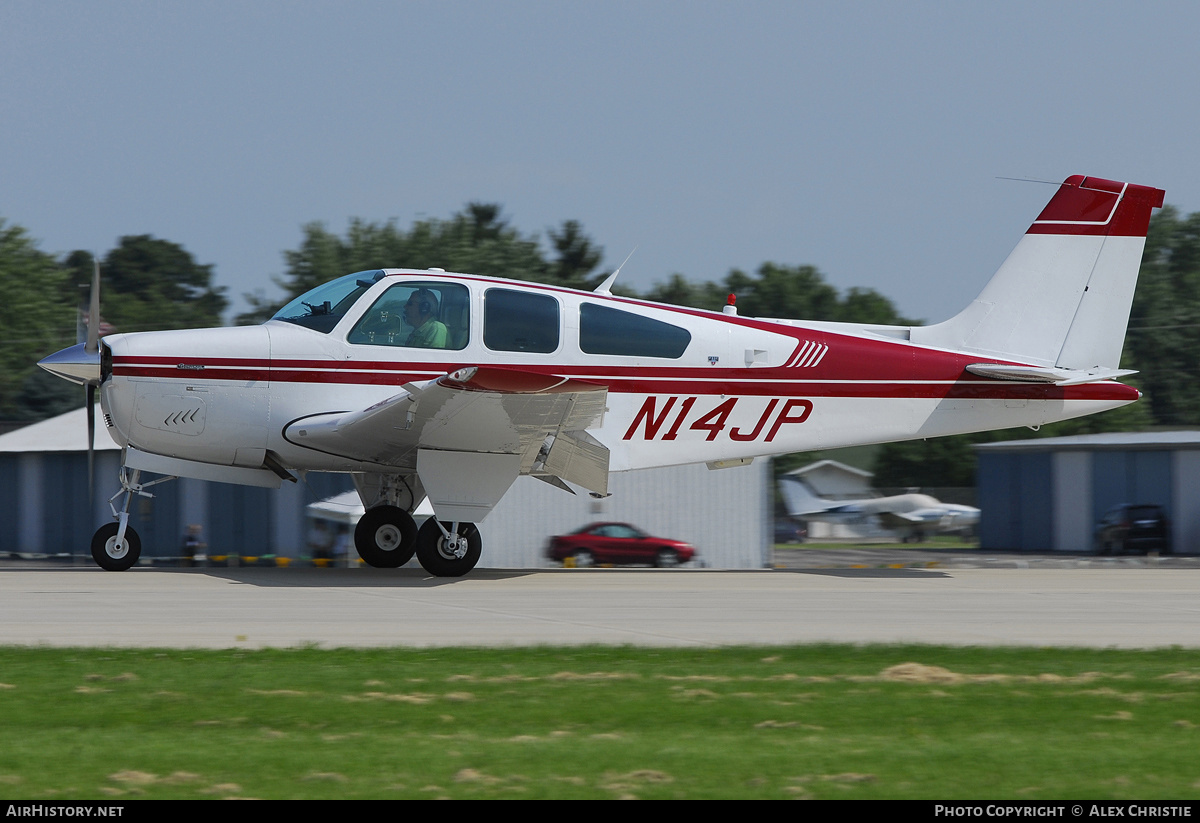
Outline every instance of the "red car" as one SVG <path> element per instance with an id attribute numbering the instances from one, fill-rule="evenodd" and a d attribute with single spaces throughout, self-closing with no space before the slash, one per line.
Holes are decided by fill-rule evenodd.
<path id="1" fill-rule="evenodd" d="M 600 563 L 629 564 L 650 564 L 660 568 L 673 567 L 691 560 L 695 554 L 694 547 L 684 542 L 651 536 L 626 523 L 593 523 L 571 534 L 552 537 L 547 549 L 547 557 L 560 562 L 573 556 L 576 566 L 585 567 Z"/>

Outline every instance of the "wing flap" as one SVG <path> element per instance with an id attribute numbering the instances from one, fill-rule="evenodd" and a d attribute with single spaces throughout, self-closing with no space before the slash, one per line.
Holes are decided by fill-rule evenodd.
<path id="1" fill-rule="evenodd" d="M 555 437 L 553 444 L 544 461 L 544 471 L 550 475 L 576 484 L 600 495 L 608 495 L 609 450 L 585 431 L 568 431 Z"/>

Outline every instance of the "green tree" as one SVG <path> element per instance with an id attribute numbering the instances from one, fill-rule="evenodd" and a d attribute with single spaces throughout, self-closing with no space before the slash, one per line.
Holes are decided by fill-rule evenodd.
<path id="1" fill-rule="evenodd" d="M 103 318 L 120 332 L 209 327 L 222 325 L 221 315 L 229 303 L 222 288 L 213 286 L 213 265 L 200 265 L 185 248 L 175 243 L 145 235 L 121 237 L 117 246 L 101 260 L 101 302 Z M 63 264 L 71 279 L 78 287 L 86 289 L 91 282 L 93 270 L 93 256 L 85 251 L 76 251 L 68 255 Z"/>
<path id="2" fill-rule="evenodd" d="M 886 325 L 919 325 L 916 321 L 905 319 L 899 315 L 895 306 L 890 300 L 874 290 L 854 287 L 840 300 L 837 312 L 837 320 L 845 322 Z"/>
<path id="3" fill-rule="evenodd" d="M 714 310 L 718 310 L 725 304 L 728 292 L 719 284 L 710 282 L 697 284 L 686 279 L 682 274 L 674 273 L 665 284 L 658 284 L 651 288 L 644 296 L 647 300 L 673 305 Z"/>
<path id="4" fill-rule="evenodd" d="M 9 420 L 28 420 L 31 415 L 26 407 L 31 393 L 36 396 L 41 381 L 36 378 L 38 359 L 76 342 L 76 296 L 67 276 L 51 255 L 41 252 L 23 228 L 0 221 L 0 290 L 5 294 L 6 322 L 0 345 L 0 417 Z M 65 402 L 68 408 L 83 403 L 83 390 L 79 389 L 73 402 L 63 392 L 56 392 L 52 409 L 57 409 Z"/>
<path id="5" fill-rule="evenodd" d="M 877 453 L 873 468 L 875 475 L 872 483 L 878 487 L 945 487 L 974 486 L 976 463 L 973 444 L 988 440 L 984 435 L 962 435 L 885 444 Z"/>
<path id="6" fill-rule="evenodd" d="M 556 273 L 543 256 L 536 236 L 524 236 L 503 219 L 499 205 L 472 203 L 448 220 L 419 220 L 406 231 L 393 220 L 385 223 L 371 223 L 355 218 L 342 238 L 321 223 L 306 224 L 300 248 L 284 252 L 288 273 L 275 281 L 286 295 L 276 302 L 261 295 L 246 295 L 252 310 L 238 316 L 237 323 L 258 323 L 270 317 L 282 304 L 312 288 L 347 273 L 380 268 L 441 268 L 446 270 L 541 282 L 555 282 L 562 272 L 580 272 L 590 258 L 591 243 L 576 228 L 566 247 L 582 252 L 577 260 L 562 263 Z"/>
<path id="7" fill-rule="evenodd" d="M 604 278 L 593 277 L 593 273 L 602 260 L 603 254 L 602 249 L 594 244 L 584 233 L 581 224 L 574 220 L 566 220 L 558 231 L 551 230 L 548 234 L 552 245 L 556 253 L 556 258 L 548 267 L 546 281 L 563 287 L 589 290 L 595 288 Z"/>
<path id="8" fill-rule="evenodd" d="M 785 266 L 766 261 L 759 267 L 756 278 L 749 278 L 739 270 L 732 271 L 725 281 L 731 293 L 737 294 L 739 313 L 750 316 L 818 320 L 837 320 L 839 301 L 837 290 L 826 282 L 815 266 Z"/>
<path id="9" fill-rule="evenodd" d="M 1167 206 L 1152 217 L 1131 315 L 1123 362 L 1123 367 L 1139 369 L 1140 384 L 1146 392 L 1155 422 L 1166 425 L 1194 425 L 1200 422 L 1200 211 L 1182 219 L 1175 207 Z"/>
<path id="10" fill-rule="evenodd" d="M 871 289 L 853 288 L 843 297 L 827 282 L 817 268 L 811 265 L 787 266 L 765 261 L 753 276 L 739 269 L 732 269 L 721 283 L 693 284 L 680 274 L 674 274 L 667 283 L 655 286 L 646 296 L 655 301 L 717 311 L 725 305 L 730 294 L 734 295 L 739 314 L 746 316 L 891 325 L 912 325 L 913 321 L 903 319 L 889 299 Z"/>

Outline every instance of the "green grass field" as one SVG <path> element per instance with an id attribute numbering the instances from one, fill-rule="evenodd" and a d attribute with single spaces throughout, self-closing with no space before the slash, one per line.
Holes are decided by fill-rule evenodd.
<path id="1" fill-rule="evenodd" d="M 1187 650 L 1124 651 L 821 645 L 701 650 L 586 647 L 582 648 L 203 651 L 0 648 L 0 798 L 9 800 L 175 798 L 655 798 L 1200 799 L 1200 655 Z"/>

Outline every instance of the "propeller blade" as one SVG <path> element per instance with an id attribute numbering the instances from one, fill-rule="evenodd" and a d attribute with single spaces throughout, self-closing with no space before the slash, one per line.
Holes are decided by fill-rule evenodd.
<path id="1" fill-rule="evenodd" d="M 90 354 L 98 352 L 99 329 L 100 323 L 100 272 L 98 259 L 94 257 L 94 272 L 91 287 L 85 351 Z"/>

